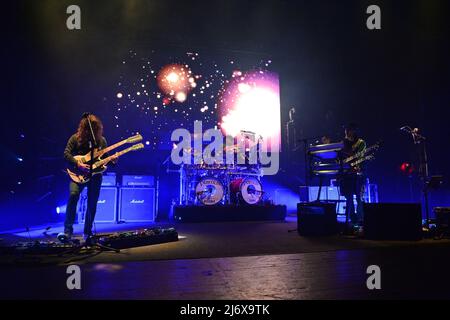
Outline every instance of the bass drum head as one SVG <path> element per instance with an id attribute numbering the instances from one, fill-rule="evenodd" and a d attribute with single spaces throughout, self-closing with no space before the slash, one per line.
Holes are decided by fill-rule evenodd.
<path id="1" fill-rule="evenodd" d="M 253 177 L 247 177 L 242 180 L 242 181 L 240 185 L 240 189 L 241 195 L 243 199 L 246 203 L 251 205 L 256 204 L 262 199 L 263 189 L 262 191 L 262 186 L 260 182 L 257 178 Z"/>
<path id="2" fill-rule="evenodd" d="M 200 180 L 195 189 L 196 194 L 197 198 L 202 204 L 207 205 L 214 205 L 220 202 L 224 195 L 224 188 L 221 182 L 217 179 L 213 177 L 208 177 Z"/>

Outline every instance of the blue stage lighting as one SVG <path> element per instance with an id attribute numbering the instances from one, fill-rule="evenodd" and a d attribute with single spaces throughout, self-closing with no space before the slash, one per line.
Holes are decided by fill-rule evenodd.
<path id="1" fill-rule="evenodd" d="M 56 207 L 56 213 L 59 214 L 65 214 L 66 212 L 66 205 L 62 206 L 60 206 Z"/>

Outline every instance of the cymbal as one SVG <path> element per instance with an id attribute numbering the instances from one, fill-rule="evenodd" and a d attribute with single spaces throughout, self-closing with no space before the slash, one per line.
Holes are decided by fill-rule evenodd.
<path id="1" fill-rule="evenodd" d="M 240 148 L 239 147 L 238 145 L 233 145 L 231 146 L 224 146 L 224 149 L 225 151 L 230 150 L 236 151 Z"/>
<path id="2" fill-rule="evenodd" d="M 184 148 L 183 151 L 187 153 L 192 153 L 190 154 L 197 155 L 202 154 L 202 152 L 198 150 L 197 150 L 194 148 Z"/>

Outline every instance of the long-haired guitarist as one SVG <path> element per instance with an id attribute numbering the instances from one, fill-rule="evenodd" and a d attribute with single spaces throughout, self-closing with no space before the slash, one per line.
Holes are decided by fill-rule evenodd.
<path id="1" fill-rule="evenodd" d="M 107 142 L 103 134 L 103 125 L 100 119 L 93 114 L 89 114 L 81 119 L 76 133 L 71 136 L 68 141 L 64 153 L 64 158 L 69 162 L 69 166 L 81 172 L 89 173 L 90 168 L 89 164 L 84 161 L 74 158 L 77 156 L 89 154 L 90 150 L 89 145 L 91 138 L 91 134 L 88 120 L 90 120 L 92 128 L 97 144 L 96 150 L 101 150 L 107 148 Z M 89 183 L 84 184 L 70 181 L 70 194 L 67 205 L 65 222 L 64 227 L 64 233 L 69 238 L 72 236 L 77 204 L 83 189 L 87 186 L 88 190 L 87 209 L 84 228 L 84 237 L 87 238 L 92 235 L 92 227 L 96 212 L 97 206 L 102 180 L 102 173 L 91 176 Z M 113 156 L 113 163 L 117 162 L 117 158 Z"/>

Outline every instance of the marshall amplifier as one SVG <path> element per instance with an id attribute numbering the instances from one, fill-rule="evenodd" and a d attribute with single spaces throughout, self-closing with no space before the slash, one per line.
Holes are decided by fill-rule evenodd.
<path id="1" fill-rule="evenodd" d="M 122 180 L 122 186 L 125 187 L 154 187 L 155 185 L 154 177 L 153 176 L 139 175 L 123 175 Z"/>
<path id="2" fill-rule="evenodd" d="M 102 186 L 115 187 L 116 185 L 116 174 L 114 173 L 106 173 L 108 174 L 104 174 L 102 178 Z"/>
<path id="3" fill-rule="evenodd" d="M 109 223 L 117 221 L 117 196 L 118 192 L 116 187 L 102 187 L 100 191 L 100 195 L 97 204 L 97 209 L 95 218 L 93 222 L 100 223 Z M 87 188 L 86 186 L 81 194 L 78 209 L 78 223 L 84 223 L 87 207 Z"/>
<path id="4" fill-rule="evenodd" d="M 155 200 L 155 188 L 136 188 L 122 187 L 120 191 L 119 221 L 128 222 L 151 222 L 155 220 L 155 207 L 156 209 Z"/>

